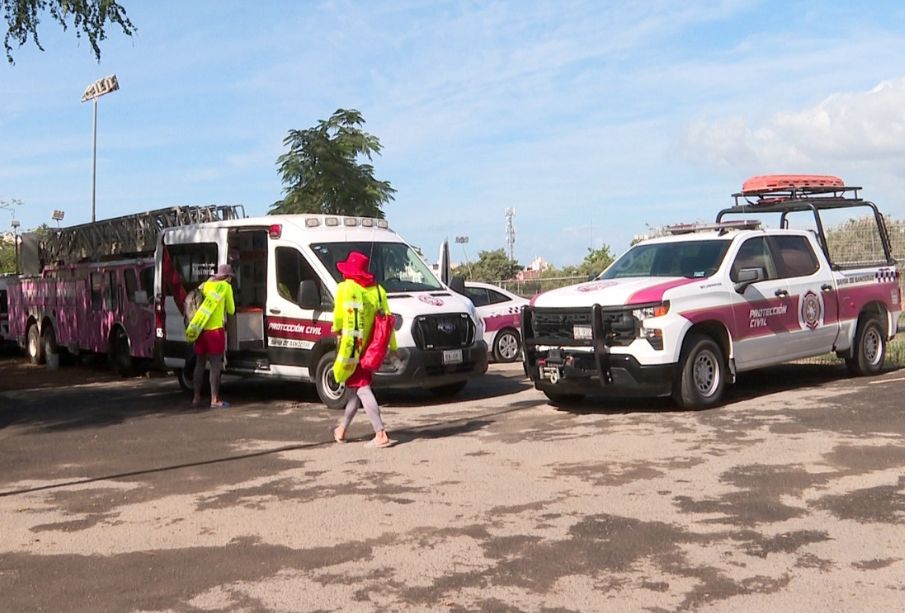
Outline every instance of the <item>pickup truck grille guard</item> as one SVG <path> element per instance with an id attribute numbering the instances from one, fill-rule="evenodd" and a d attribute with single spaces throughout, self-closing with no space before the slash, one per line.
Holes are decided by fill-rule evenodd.
<path id="1" fill-rule="evenodd" d="M 606 348 L 612 346 L 627 346 L 636 340 L 639 324 L 626 307 L 604 308 L 598 304 L 586 309 L 525 307 L 522 312 L 522 336 L 524 340 L 526 369 L 530 375 L 536 371 L 539 359 L 562 367 L 565 376 L 587 377 L 597 373 L 602 386 L 612 382 L 609 353 Z M 563 347 L 593 347 L 593 354 L 581 355 L 563 355 Z M 575 338 L 575 326 L 590 326 L 591 338 Z M 537 346 L 549 346 L 545 356 L 539 356 Z"/>

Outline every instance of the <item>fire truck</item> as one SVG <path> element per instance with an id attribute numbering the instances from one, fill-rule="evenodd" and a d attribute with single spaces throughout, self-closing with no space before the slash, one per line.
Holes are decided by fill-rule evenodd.
<path id="1" fill-rule="evenodd" d="M 244 209 L 239 205 L 227 206 L 176 206 L 65 228 L 23 235 L 21 253 L 24 275 L 7 279 L 8 336 L 24 348 L 31 363 L 57 365 L 61 353 L 106 355 L 117 372 L 126 377 L 153 360 L 155 347 L 153 298 L 154 278 L 154 252 L 159 234 L 163 229 L 190 224 L 244 217 Z"/>
<path id="2" fill-rule="evenodd" d="M 554 402 L 570 402 L 589 394 L 671 396 L 681 407 L 704 408 L 719 403 L 726 388 L 741 372 L 835 351 L 854 375 L 873 375 L 883 368 L 886 345 L 895 335 L 902 306 L 902 293 L 885 222 L 875 204 L 859 197 L 860 187 L 847 186 L 839 177 L 816 175 L 774 175 L 751 178 L 734 197 L 735 205 L 719 212 L 714 223 L 671 225 L 663 235 L 636 244 L 593 281 L 540 294 L 523 312 L 524 363 L 527 376 Z M 835 212 L 851 225 L 856 214 L 865 232 L 854 241 L 836 242 L 826 221 Z M 756 219 L 736 219 L 741 216 L 779 218 L 778 227 L 768 227 Z"/>

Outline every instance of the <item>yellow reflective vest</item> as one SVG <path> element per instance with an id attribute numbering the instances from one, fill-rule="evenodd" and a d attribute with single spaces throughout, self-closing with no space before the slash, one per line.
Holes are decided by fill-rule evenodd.
<path id="1" fill-rule="evenodd" d="M 370 338 L 376 314 L 381 310 L 390 313 L 385 291 L 376 284 L 368 287 L 363 287 L 353 280 L 345 280 L 338 285 L 334 311 L 333 333 L 340 333 L 337 349 L 337 355 L 333 368 L 334 377 L 338 383 L 345 382 L 353 373 Z M 397 346 L 394 332 L 390 339 L 389 351 L 395 351 Z"/>

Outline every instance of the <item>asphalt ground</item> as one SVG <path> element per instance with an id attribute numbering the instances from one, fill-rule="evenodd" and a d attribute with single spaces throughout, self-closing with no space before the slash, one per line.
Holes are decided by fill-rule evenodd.
<path id="1" fill-rule="evenodd" d="M 172 377 L 116 378 L 99 367 L 72 366 L 53 372 L 0 357 L 0 609 L 7 611 L 597 611 L 601 610 L 662 611 L 899 611 L 905 595 L 905 369 L 863 379 L 848 379 L 840 366 L 790 365 L 743 376 L 722 408 L 682 412 L 665 400 L 590 400 L 574 407 L 554 407 L 523 378 L 520 365 L 495 365 L 453 401 L 441 401 L 422 391 L 379 394 L 396 447 L 366 448 L 371 429 L 363 412 L 355 419 L 349 444 L 334 444 L 330 431 L 339 414 L 317 404 L 313 389 L 294 384 L 228 379 L 223 388 L 231 409 L 192 408 Z"/>

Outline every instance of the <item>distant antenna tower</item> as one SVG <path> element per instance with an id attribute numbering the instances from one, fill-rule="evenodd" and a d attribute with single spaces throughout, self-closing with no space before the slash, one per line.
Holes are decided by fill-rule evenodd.
<path id="1" fill-rule="evenodd" d="M 506 228 L 506 236 L 508 248 L 508 255 L 510 260 L 514 260 L 515 231 L 513 223 L 513 219 L 515 212 L 515 208 L 507 208 L 504 212 L 507 221 Z"/>

